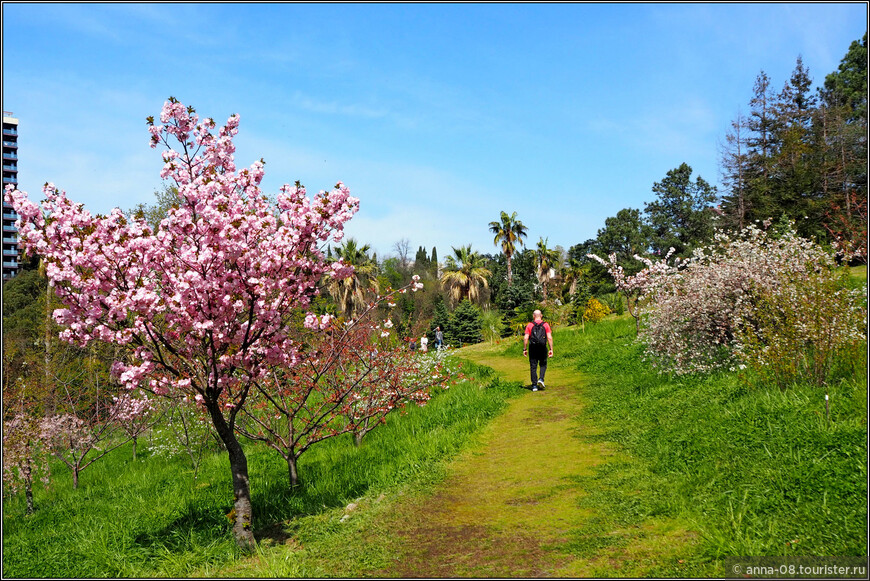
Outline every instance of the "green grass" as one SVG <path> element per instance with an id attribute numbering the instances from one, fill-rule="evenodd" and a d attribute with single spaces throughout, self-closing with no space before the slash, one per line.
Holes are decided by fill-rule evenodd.
<path id="1" fill-rule="evenodd" d="M 135 462 L 128 447 L 121 448 L 82 473 L 79 489 L 73 491 L 69 471 L 57 464 L 50 490 L 35 489 L 36 513 L 25 517 L 23 496 L 4 499 L 3 532 L 3 577 L 176 577 L 225 575 L 222 571 L 249 564 L 236 551 L 226 515 L 233 506 L 227 459 L 221 452 L 205 460 L 197 479 L 183 458 L 168 460 L 141 454 Z M 443 476 L 443 464 L 471 442 L 484 424 L 506 406 L 506 400 L 522 392 L 521 388 L 495 380 L 490 370 L 468 364 L 462 370 L 472 378 L 436 394 L 426 406 L 393 414 L 385 425 L 368 434 L 358 449 L 348 436 L 324 442 L 304 454 L 300 461 L 301 487 L 290 491 L 286 465 L 275 452 L 256 446 L 247 446 L 257 535 L 261 543 L 260 568 L 245 575 L 276 574 L 290 576 L 321 576 L 332 573 L 320 565 L 324 558 L 310 547 L 325 546 L 322 552 L 339 554 L 351 529 L 338 521 L 344 506 L 361 498 L 393 498 L 405 489 L 429 486 Z M 306 546 L 306 550 L 270 557 L 273 547 L 291 537 Z M 360 555 L 358 561 L 376 559 L 377 555 Z"/>
<path id="2" fill-rule="evenodd" d="M 729 576 L 720 566 L 724 557 L 762 555 L 847 556 L 867 554 L 867 376 L 844 379 L 829 387 L 830 417 L 826 414 L 823 391 L 799 383 L 784 390 L 759 385 L 749 376 L 726 373 L 692 377 L 661 376 L 647 366 L 634 342 L 634 321 L 627 316 L 580 328 L 555 329 L 556 365 L 582 374 L 580 421 L 592 427 L 576 437 L 605 445 L 614 455 L 570 484 L 587 491 L 575 501 L 593 517 L 560 546 L 580 559 L 578 576 L 620 576 L 620 570 L 665 577 Z M 301 487 L 289 490 L 286 465 L 272 450 L 248 445 L 258 551 L 253 557 L 237 554 L 226 515 L 233 505 L 226 455 L 217 453 L 204 460 L 197 479 L 184 459 L 167 460 L 142 454 L 134 462 L 129 446 L 117 450 L 82 473 L 79 490 L 72 490 L 69 470 L 57 463 L 50 490 L 35 489 L 36 514 L 25 517 L 22 495 L 3 499 L 3 577 L 356 577 L 367 571 L 390 571 L 396 556 L 390 517 L 408 499 L 423 498 L 439 487 L 450 461 L 476 444 L 485 426 L 505 409 L 510 399 L 526 392 L 518 383 L 499 379 L 490 369 L 469 363 L 462 369 L 473 378 L 438 394 L 425 406 L 394 415 L 355 448 L 348 436 L 317 445 L 300 459 Z M 524 374 L 520 342 L 492 347 L 503 350 Z"/>
<path id="3" fill-rule="evenodd" d="M 619 444 L 628 460 L 608 463 L 589 479 L 591 494 L 582 501 L 605 511 L 607 524 L 637 525 L 656 516 L 678 517 L 691 523 L 702 539 L 689 563 L 718 562 L 723 556 L 780 555 L 844 556 L 867 555 L 867 482 L 866 375 L 830 386 L 830 419 L 826 417 L 824 391 L 800 383 L 783 390 L 754 384 L 753 378 L 724 373 L 693 377 L 658 375 L 642 362 L 642 354 L 633 341 L 633 321 L 624 319 L 586 327 L 586 332 L 556 334 L 556 344 L 588 377 L 586 416 L 605 430 L 599 438 Z M 677 572 L 662 570 L 659 574 L 672 577 Z"/>

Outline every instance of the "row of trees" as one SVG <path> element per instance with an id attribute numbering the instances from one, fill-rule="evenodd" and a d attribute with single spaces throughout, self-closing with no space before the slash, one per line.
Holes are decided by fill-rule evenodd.
<path id="1" fill-rule="evenodd" d="M 837 240 L 859 249 L 866 245 L 867 153 L 867 34 L 861 41 L 853 42 L 837 70 L 826 76 L 823 86 L 813 92 L 810 74 L 799 57 L 790 78 L 779 92 L 775 92 L 769 77 L 762 71 L 756 79 L 748 112 L 739 111 L 722 149 L 722 175 L 726 190 L 722 197 L 723 222 L 737 230 L 756 221 L 783 215 L 796 222 L 798 235 L 830 242 Z"/>

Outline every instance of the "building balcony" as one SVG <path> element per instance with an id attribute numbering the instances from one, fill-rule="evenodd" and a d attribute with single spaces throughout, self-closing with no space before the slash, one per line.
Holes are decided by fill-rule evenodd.
<path id="1" fill-rule="evenodd" d="M 16 153 L 12 152 L 4 152 L 3 155 L 3 159 L 6 160 L 17 160 L 18 158 Z"/>
<path id="2" fill-rule="evenodd" d="M 3 166 L 3 170 L 6 171 L 13 172 L 17 172 L 17 166 L 15 165 L 10 165 L 4 164 Z"/>
<path id="3" fill-rule="evenodd" d="M 8 177 L 4 176 L 3 179 L 3 183 L 6 184 L 16 184 L 17 186 L 17 179 L 13 177 Z"/>
<path id="4" fill-rule="evenodd" d="M 3 263 L 3 267 L 6 268 L 13 268 L 17 269 L 19 265 L 17 261 L 13 262 L 8 261 L 4 260 Z"/>
<path id="5" fill-rule="evenodd" d="M 18 219 L 18 215 L 16 213 L 12 212 L 3 212 L 3 218 L 9 220 L 14 220 Z"/>
<path id="6" fill-rule="evenodd" d="M 3 227 L 3 232 L 13 233 L 17 234 L 18 230 L 14 225 L 15 224 L 4 224 Z"/>
<path id="7" fill-rule="evenodd" d="M 19 240 L 15 237 L 3 237 L 3 244 L 17 244 Z"/>
<path id="8" fill-rule="evenodd" d="M 3 142 L 3 146 L 5 147 L 17 149 L 17 141 L 10 141 L 4 140 Z"/>

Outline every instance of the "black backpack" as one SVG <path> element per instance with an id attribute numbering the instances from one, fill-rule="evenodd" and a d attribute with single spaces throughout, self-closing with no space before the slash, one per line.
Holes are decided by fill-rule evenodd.
<path id="1" fill-rule="evenodd" d="M 544 322 L 538 323 L 534 321 L 530 334 L 530 345 L 536 347 L 545 347 L 547 343 L 546 331 L 544 327 Z"/>

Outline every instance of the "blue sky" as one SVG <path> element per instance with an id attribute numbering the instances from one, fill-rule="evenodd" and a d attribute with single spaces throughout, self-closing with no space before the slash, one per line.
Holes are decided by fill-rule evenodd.
<path id="1" fill-rule="evenodd" d="M 867 31 L 867 3 L 857 3 L 627 4 L 211 4 L 207 3 L 79 4 L 3 3 L 3 108 L 19 119 L 19 188 L 39 199 L 43 182 L 51 181 L 95 213 L 153 202 L 161 165 L 159 151 L 150 149 L 145 117 L 156 114 L 171 95 L 221 123 L 234 112 L 242 117 L 235 161 L 242 167 L 262 157 L 267 161 L 263 190 L 274 194 L 282 184 L 300 180 L 312 192 L 343 181 L 361 201 L 361 210 L 348 226 L 348 234 L 387 256 L 399 239 L 437 251 L 442 260 L 453 246 L 471 244 L 478 252 L 497 253 L 487 226 L 504 211 L 515 212 L 528 228 L 527 246 L 543 238 L 566 249 L 595 236 L 607 217 L 653 200 L 652 185 L 685 161 L 706 181 L 719 184 L 719 147 L 739 109 L 746 113 L 756 76 L 764 69 L 777 91 L 788 79 L 800 54 L 817 87 L 837 67 L 851 43 Z"/>

